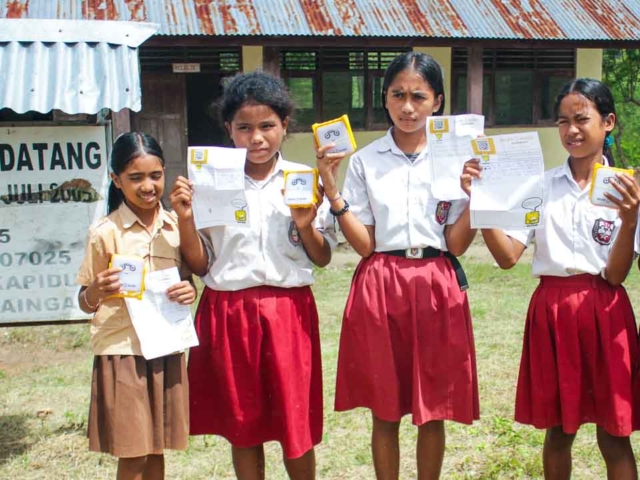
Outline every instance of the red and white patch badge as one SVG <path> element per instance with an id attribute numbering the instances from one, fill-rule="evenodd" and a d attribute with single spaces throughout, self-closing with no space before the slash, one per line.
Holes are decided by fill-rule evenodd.
<path id="1" fill-rule="evenodd" d="M 610 221 L 599 218 L 595 222 L 592 230 L 592 235 L 594 240 L 598 243 L 602 245 L 610 245 L 612 237 L 615 226 L 614 225 L 614 221 Z"/>
<path id="2" fill-rule="evenodd" d="M 288 232 L 288 237 L 289 241 L 293 246 L 297 246 L 300 245 L 301 241 L 299 233 L 295 224 L 292 220 L 290 224 Z"/>
<path id="3" fill-rule="evenodd" d="M 440 201 L 437 205 L 435 216 L 436 220 L 438 224 L 443 225 L 446 223 L 452 203 L 445 201 Z"/>

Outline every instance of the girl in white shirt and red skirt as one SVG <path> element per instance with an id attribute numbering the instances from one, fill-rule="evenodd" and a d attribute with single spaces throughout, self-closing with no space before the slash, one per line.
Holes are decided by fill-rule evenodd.
<path id="1" fill-rule="evenodd" d="M 595 423 L 597 427 L 597 442 L 607 466 L 608 479 L 637 479 L 636 465 L 629 439 L 638 410 L 634 405 L 632 394 L 638 351 L 638 336 L 631 304 L 622 284 L 633 262 L 640 192 L 636 179 L 626 174 L 616 175 L 617 181 L 612 183 L 621 198 L 605 194 L 616 208 L 592 205 L 589 198 L 591 174 L 595 163 L 614 165 L 610 149 L 616 116 L 613 98 L 608 88 L 598 80 L 578 79 L 565 85 L 556 99 L 555 114 L 561 141 L 569 155 L 568 162 L 545 173 L 543 228 L 527 231 L 481 230 L 487 245 L 500 267 L 509 269 L 518 261 L 528 244 L 535 239 L 532 273 L 541 280 L 531 299 L 527 316 L 516 400 L 515 421 L 546 430 L 543 457 L 545 479 L 569 479 L 571 472 L 571 447 L 578 429 L 583 423 Z M 481 176 L 481 166 L 477 160 L 466 163 L 461 179 L 462 188 L 471 195 L 471 180 Z"/>
<path id="2" fill-rule="evenodd" d="M 445 446 L 444 419 L 469 424 L 480 417 L 474 344 L 470 312 L 466 292 L 467 282 L 456 256 L 463 254 L 473 240 L 466 200 L 449 201 L 433 196 L 429 177 L 426 117 L 443 114 L 445 102 L 441 68 L 431 56 L 416 52 L 408 52 L 394 59 L 386 70 L 382 90 L 385 112 L 391 127 L 387 134 L 354 154 L 350 159 L 343 193 L 338 192 L 335 173 L 345 154 L 327 153 L 328 146 L 317 149 L 317 161 L 327 197 L 346 239 L 363 258 L 357 267 L 345 309 L 340 340 L 335 407 L 338 412 L 364 406 L 371 410 L 373 418 L 372 449 L 375 470 L 378 479 L 397 479 L 399 474 L 399 427 L 401 418 L 408 413 L 418 428 L 417 465 L 419 479 L 436 478 L 440 475 Z"/>
<path id="3" fill-rule="evenodd" d="M 293 110 L 293 103 L 282 81 L 262 71 L 236 76 L 225 89 L 221 104 L 221 117 L 236 148 L 246 148 L 245 183 L 246 204 L 242 218 L 246 215 L 246 225 L 212 227 L 196 231 L 192 208 L 192 184 L 183 177 L 178 178 L 171 193 L 172 204 L 178 215 L 182 252 L 187 263 L 206 285 L 198 307 L 196 324 L 200 345 L 190 351 L 189 362 L 191 435 L 214 434 L 223 436 L 231 443 L 234 468 L 239 479 L 264 478 L 264 442 L 275 440 L 282 444 L 285 467 L 292 479 L 315 479 L 314 446 L 321 441 L 323 420 L 322 375 L 317 311 L 310 286 L 313 282 L 313 265 L 324 266 L 329 263 L 335 237 L 327 206 L 321 207 L 322 199 L 310 208 L 289 208 L 283 201 L 284 170 L 308 170 L 307 166 L 286 161 L 280 151 Z"/>

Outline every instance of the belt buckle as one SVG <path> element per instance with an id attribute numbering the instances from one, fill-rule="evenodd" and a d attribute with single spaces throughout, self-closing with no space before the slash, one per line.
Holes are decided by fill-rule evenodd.
<path id="1" fill-rule="evenodd" d="M 405 252 L 405 255 L 407 259 L 422 259 L 423 257 L 423 253 L 424 249 L 422 248 L 416 247 L 418 248 L 407 248 Z"/>

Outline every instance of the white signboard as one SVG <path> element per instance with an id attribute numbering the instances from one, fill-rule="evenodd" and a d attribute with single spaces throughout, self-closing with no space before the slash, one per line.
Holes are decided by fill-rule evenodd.
<path id="1" fill-rule="evenodd" d="M 88 317 L 78 308 L 75 278 L 83 258 L 86 235 L 90 224 L 106 213 L 107 169 L 108 159 L 105 126 L 78 126 L 74 127 L 0 127 L 0 324 L 72 320 Z"/>
<path id="2" fill-rule="evenodd" d="M 201 70 L 199 63 L 172 63 L 172 69 L 173 73 L 199 73 Z"/>

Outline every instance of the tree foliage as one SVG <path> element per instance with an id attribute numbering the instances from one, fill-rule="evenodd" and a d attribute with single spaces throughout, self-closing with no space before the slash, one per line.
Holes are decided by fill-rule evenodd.
<path id="1" fill-rule="evenodd" d="M 617 117 L 617 127 L 614 133 L 615 145 L 615 152 L 618 162 L 625 166 L 640 166 L 640 49 L 606 49 L 603 56 L 603 79 L 612 90 L 616 103 Z"/>

